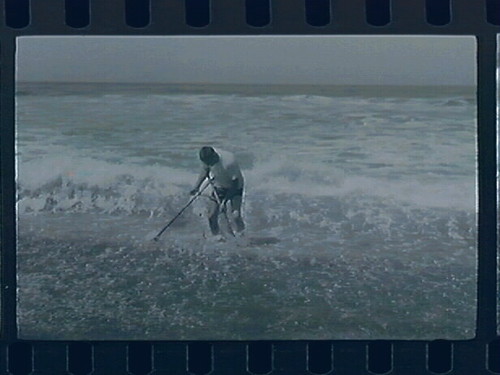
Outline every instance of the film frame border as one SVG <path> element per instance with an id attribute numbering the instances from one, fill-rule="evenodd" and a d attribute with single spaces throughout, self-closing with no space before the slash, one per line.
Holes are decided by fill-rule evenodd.
<path id="1" fill-rule="evenodd" d="M 16 38 L 21 36 L 68 35 L 172 36 L 177 35 L 409 35 L 471 36 L 476 38 L 477 56 L 477 128 L 478 162 L 478 267 L 476 337 L 467 341 L 331 341 L 315 343 L 331 350 L 333 374 L 404 372 L 407 374 L 438 373 L 500 373 L 500 365 L 492 357 L 500 348 L 497 330 L 497 132 L 496 114 L 497 98 L 496 77 L 498 46 L 500 2 L 493 0 L 443 0 L 432 12 L 427 0 L 321 0 L 328 11 L 327 21 L 314 23 L 314 19 L 321 19 L 321 10 L 309 20 L 306 6 L 313 0 L 172 0 L 168 1 L 146 0 L 45 0 L 0 0 L 0 90 L 1 135 L 0 141 L 2 228 L 2 312 L 0 346 L 0 373 L 62 373 L 71 369 L 67 359 L 76 345 L 90 345 L 93 374 L 138 373 L 130 369 L 132 353 L 139 353 L 149 346 L 152 374 L 167 371 L 174 373 L 265 373 L 270 358 L 271 373 L 304 373 L 310 346 L 315 344 L 302 341 L 250 342 L 102 342 L 82 343 L 22 341 L 17 339 L 16 318 L 16 247 L 15 196 L 15 58 Z M 197 356 L 210 364 L 209 368 L 201 366 L 188 370 L 190 359 Z M 82 27 L 72 27 L 66 24 L 71 10 Z M 377 365 L 376 355 L 390 359 L 390 367 Z M 16 364 L 16 359 L 29 357 L 26 367 Z M 449 358 L 442 362 L 432 353 L 441 353 Z M 263 362 L 257 361 L 250 371 L 252 358 L 264 358 Z M 134 9 L 143 15 L 134 18 L 131 13 Z M 255 4 L 260 4 L 260 11 L 256 11 Z M 429 364 L 436 360 L 437 367 Z"/>

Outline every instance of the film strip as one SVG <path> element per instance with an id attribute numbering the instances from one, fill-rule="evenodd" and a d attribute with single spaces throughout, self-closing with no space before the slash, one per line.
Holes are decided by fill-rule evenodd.
<path id="1" fill-rule="evenodd" d="M 467 0 L 355 0 L 162 0 L 65 0 L 32 1 L 26 0 L 1 0 L 1 97 L 2 275 L 2 334 L 0 348 L 0 373 L 7 374 L 253 374 L 491 374 L 500 373 L 500 342 L 497 331 L 497 204 L 497 96 L 496 77 L 498 53 L 497 37 L 500 30 L 500 0 L 471 1 Z M 190 35 L 194 36 L 229 35 L 437 35 L 476 36 L 477 47 L 478 201 L 478 253 L 477 320 L 475 339 L 463 341 L 396 341 L 386 340 L 364 341 L 259 341 L 247 342 L 111 341 L 93 341 L 71 342 L 20 340 L 17 335 L 16 287 L 15 142 L 15 64 L 16 37 L 44 35 L 94 35 L 157 36 Z"/>

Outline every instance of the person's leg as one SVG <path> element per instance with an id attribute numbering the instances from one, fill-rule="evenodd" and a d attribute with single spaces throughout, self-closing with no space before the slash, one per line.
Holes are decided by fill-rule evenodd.
<path id="1" fill-rule="evenodd" d="M 243 231 L 245 229 L 245 225 L 241 215 L 242 197 L 242 195 L 236 195 L 231 198 L 231 206 L 232 216 L 236 225 L 236 231 L 239 232 Z"/>
<path id="2" fill-rule="evenodd" d="M 214 199 L 210 199 L 209 203 L 208 204 L 208 216 L 209 226 L 211 231 L 213 235 L 218 235 L 220 231 L 218 221 L 219 209 L 219 205 Z"/>

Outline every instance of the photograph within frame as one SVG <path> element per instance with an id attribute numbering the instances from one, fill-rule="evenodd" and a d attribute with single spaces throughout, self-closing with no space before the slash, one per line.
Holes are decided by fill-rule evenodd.
<path id="1" fill-rule="evenodd" d="M 17 102 L 18 234 L 18 320 L 21 339 L 275 340 L 310 339 L 471 339 L 475 331 L 477 239 L 476 185 L 475 38 L 437 37 L 335 37 L 305 37 L 19 38 Z M 224 211 L 219 216 L 222 237 L 212 235 L 205 205 L 226 195 L 190 196 L 201 168 L 199 149 L 204 146 L 213 146 L 217 155 L 228 165 L 231 155 L 218 150 L 223 147 L 236 156 L 244 176 L 242 217 L 247 227 L 243 236 L 231 234 L 236 222 L 227 225 Z M 141 45 L 150 60 L 134 59 L 129 52 Z M 157 241 L 151 241 L 171 219 L 175 219 Z M 435 69 L 447 60 L 447 70 Z M 284 63 L 283 53 L 292 55 Z M 450 70 L 449 59 L 457 63 Z"/>

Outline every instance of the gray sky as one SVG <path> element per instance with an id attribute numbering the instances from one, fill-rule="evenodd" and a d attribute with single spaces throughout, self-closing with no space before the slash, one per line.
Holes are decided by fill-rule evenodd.
<path id="1" fill-rule="evenodd" d="M 19 81 L 94 82 L 219 83 L 292 84 L 370 84 L 403 85 L 475 85 L 475 39 L 471 37 L 325 36 L 189 37 L 81 37 L 23 37 L 18 39 L 17 72 Z"/>

